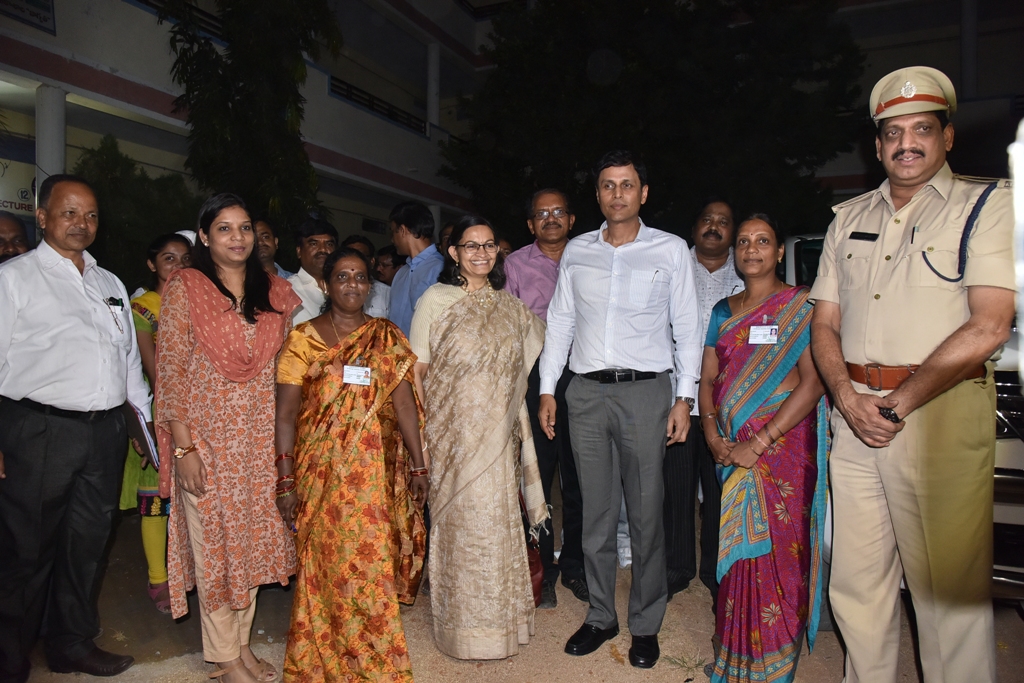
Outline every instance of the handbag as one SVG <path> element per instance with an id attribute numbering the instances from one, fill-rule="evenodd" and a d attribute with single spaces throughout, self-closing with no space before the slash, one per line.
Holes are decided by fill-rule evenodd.
<path id="1" fill-rule="evenodd" d="M 541 603 L 542 587 L 544 576 L 544 569 L 539 550 L 539 541 L 532 536 L 528 530 L 530 527 L 529 519 L 522 493 L 520 490 L 519 495 L 519 499 L 521 514 L 525 524 L 526 532 L 526 541 L 527 555 L 531 579 L 535 608 Z"/>

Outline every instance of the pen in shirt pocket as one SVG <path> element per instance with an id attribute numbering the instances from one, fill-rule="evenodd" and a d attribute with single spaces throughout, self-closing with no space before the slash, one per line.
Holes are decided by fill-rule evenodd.
<path id="1" fill-rule="evenodd" d="M 656 270 L 653 275 L 652 278 L 652 283 L 654 282 L 660 270 Z"/>

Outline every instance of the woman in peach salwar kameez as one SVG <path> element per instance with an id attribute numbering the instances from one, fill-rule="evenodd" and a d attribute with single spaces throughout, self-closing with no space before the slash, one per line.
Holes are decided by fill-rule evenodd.
<path id="1" fill-rule="evenodd" d="M 248 646 L 258 585 L 276 582 L 286 584 L 295 570 L 295 547 L 275 505 L 274 420 L 276 359 L 299 301 L 285 281 L 264 271 L 254 250 L 253 227 L 242 201 L 233 195 L 219 195 L 208 200 L 201 211 L 192 268 L 177 271 L 167 282 L 162 301 L 155 412 L 161 456 L 161 495 L 170 497 L 168 566 L 172 613 L 176 619 L 188 612 L 185 591 L 197 586 L 205 657 L 219 667 L 211 676 L 228 683 L 277 680 L 275 668 L 254 657 Z"/>

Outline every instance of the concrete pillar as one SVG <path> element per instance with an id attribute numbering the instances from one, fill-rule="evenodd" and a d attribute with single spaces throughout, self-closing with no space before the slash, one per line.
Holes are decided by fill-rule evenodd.
<path id="1" fill-rule="evenodd" d="M 434 240 L 435 244 L 436 244 L 441 228 L 441 209 L 439 205 L 431 204 L 428 207 L 432 214 L 435 223 Z"/>
<path id="2" fill-rule="evenodd" d="M 66 92 L 59 88 L 43 84 L 36 89 L 35 124 L 36 148 L 36 190 L 37 194 L 42 181 L 49 176 L 65 172 L 66 156 Z"/>
<path id="3" fill-rule="evenodd" d="M 430 126 L 439 126 L 440 104 L 440 51 L 438 43 L 432 42 L 427 45 L 428 63 L 427 94 L 427 119 Z"/>
<path id="4" fill-rule="evenodd" d="M 977 97 L 977 52 L 978 30 L 978 0 L 961 0 L 961 27 L 960 38 L 961 60 L 961 86 L 958 99 L 973 99 Z"/>

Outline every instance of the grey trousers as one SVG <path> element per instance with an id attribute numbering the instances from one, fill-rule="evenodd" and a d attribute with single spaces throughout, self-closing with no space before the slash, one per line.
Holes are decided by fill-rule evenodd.
<path id="1" fill-rule="evenodd" d="M 630 592 L 628 624 L 631 635 L 644 636 L 658 634 L 667 603 L 667 587 L 663 516 L 663 469 L 667 421 L 673 394 L 670 377 L 666 371 L 652 380 L 615 384 L 603 384 L 578 376 L 573 379 L 566 392 L 572 447 L 578 470 L 583 501 L 583 552 L 590 599 L 586 623 L 605 629 L 618 623 L 615 607 L 616 563 L 616 537 L 621 501 L 624 497 L 628 514 L 632 554 L 632 584 Z"/>

